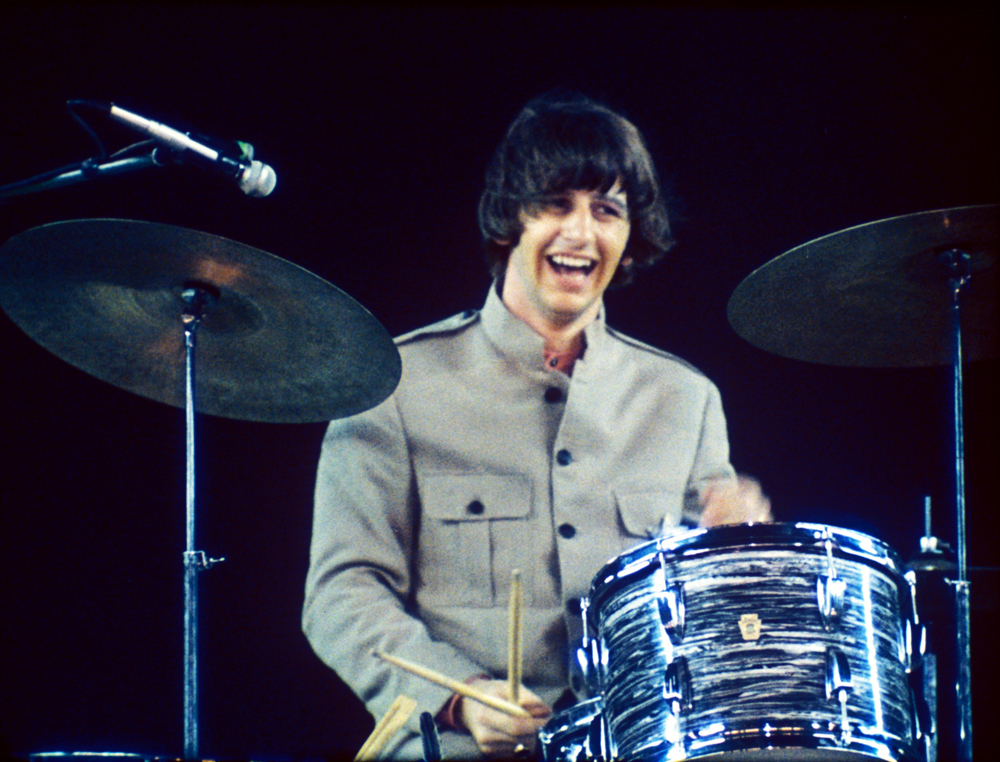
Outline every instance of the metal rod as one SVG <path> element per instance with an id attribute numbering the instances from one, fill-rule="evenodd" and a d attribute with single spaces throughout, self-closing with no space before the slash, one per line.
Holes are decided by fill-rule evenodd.
<path id="1" fill-rule="evenodd" d="M 971 648 L 970 643 L 969 587 L 967 557 L 967 530 L 964 465 L 963 368 L 961 322 L 961 292 L 969 278 L 969 254 L 959 250 L 946 251 L 948 264 L 951 270 L 952 301 L 953 369 L 953 405 L 956 478 L 955 482 L 957 529 L 957 579 L 954 583 L 956 620 L 956 652 L 957 673 L 956 686 L 959 733 L 959 758 L 961 762 L 972 762 Z"/>
<path id="2" fill-rule="evenodd" d="M 199 760 L 198 653 L 198 573 L 225 559 L 208 559 L 204 552 L 196 550 L 195 506 L 195 365 L 196 331 L 206 308 L 213 304 L 218 297 L 205 288 L 192 284 L 185 286 L 181 296 L 188 306 L 181 317 L 184 331 L 185 361 L 186 473 L 186 547 L 183 558 L 184 573 L 184 759 L 190 761 Z"/>
<path id="3" fill-rule="evenodd" d="M 51 176 L 42 176 L 37 181 L 27 180 L 0 187 L 0 202 L 15 197 L 50 190 L 99 178 L 107 177 L 147 168 L 165 166 L 151 154 L 147 156 L 134 157 L 112 161 L 102 164 L 81 164 L 79 168 L 65 171 Z"/>
<path id="4" fill-rule="evenodd" d="M 198 731 L 197 633 L 198 615 L 198 561 L 195 549 L 195 490 L 194 375 L 195 333 L 199 320 L 196 314 L 185 313 L 182 318 L 184 327 L 185 349 L 185 403 L 186 425 L 186 547 L 183 559 L 184 567 L 184 760 L 198 760 Z"/>

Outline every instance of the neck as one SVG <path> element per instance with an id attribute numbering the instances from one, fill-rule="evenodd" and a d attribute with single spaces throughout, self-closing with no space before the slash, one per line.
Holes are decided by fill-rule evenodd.
<path id="1" fill-rule="evenodd" d="M 554 324 L 550 321 L 527 319 L 523 316 L 519 315 L 533 330 L 544 338 L 546 351 L 562 354 L 569 353 L 579 353 L 584 345 L 583 330 L 590 321 L 589 320 L 581 324 L 577 321 L 564 325 Z"/>
<path id="2" fill-rule="evenodd" d="M 596 318 L 600 308 L 600 302 L 596 303 L 584 312 L 564 318 L 556 313 L 551 315 L 535 309 L 524 299 L 520 298 L 516 290 L 508 287 L 509 280 L 504 283 L 500 298 L 508 310 L 519 318 L 544 339 L 546 351 L 562 354 L 570 352 L 580 353 L 584 345 L 583 330 Z"/>

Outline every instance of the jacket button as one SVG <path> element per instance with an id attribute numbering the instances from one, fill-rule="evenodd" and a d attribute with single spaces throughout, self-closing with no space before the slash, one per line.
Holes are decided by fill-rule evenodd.
<path id="1" fill-rule="evenodd" d="M 559 465 L 567 466 L 573 462 L 573 458 L 570 452 L 566 449 L 562 449 L 557 452 L 556 459 Z"/>
<path id="2" fill-rule="evenodd" d="M 569 539 L 575 536 L 576 530 L 574 526 L 565 522 L 558 527 L 558 531 L 561 536 L 566 539 Z"/>
<path id="3" fill-rule="evenodd" d="M 546 389 L 544 396 L 545 401 L 549 403 L 560 403 L 563 399 L 563 394 L 561 389 L 553 386 Z"/>
<path id="4" fill-rule="evenodd" d="M 482 502 L 478 500 L 474 500 L 469 503 L 466 510 L 471 514 L 476 515 L 483 515 L 485 508 Z"/>

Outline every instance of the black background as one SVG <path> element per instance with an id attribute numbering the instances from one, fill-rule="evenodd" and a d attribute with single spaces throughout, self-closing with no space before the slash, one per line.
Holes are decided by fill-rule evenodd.
<path id="1" fill-rule="evenodd" d="M 752 270 L 798 244 L 847 227 L 895 215 L 997 201 L 997 14 L 954 2 L 934 11 L 920 8 L 726 9 L 412 8 L 106 5 L 0 10 L 1 184 L 85 158 L 94 150 L 62 108 L 72 97 L 109 101 L 180 129 L 251 142 L 279 177 L 268 199 L 248 199 L 223 179 L 193 167 L 172 168 L 26 197 L 0 206 L 0 240 L 45 222 L 95 216 L 166 222 L 231 238 L 293 261 L 334 283 L 366 307 L 394 335 L 481 303 L 487 284 L 474 216 L 483 170 L 506 125 L 527 99 L 557 86 L 581 90 L 623 111 L 644 130 L 665 181 L 677 199 L 679 247 L 636 286 L 607 296 L 609 321 L 624 332 L 682 355 L 719 383 L 727 409 L 735 465 L 761 478 L 781 520 L 810 520 L 868 531 L 910 558 L 921 534 L 924 495 L 933 497 L 935 533 L 954 543 L 954 454 L 947 368 L 877 370 L 825 367 L 766 354 L 740 339 L 726 321 L 725 306 L 734 289 Z M 183 413 L 86 376 L 40 348 L 2 315 L 3 592 L 0 736 L 11 752 L 102 750 L 177 756 L 182 750 Z M 352 755 L 373 725 L 360 704 L 310 650 L 298 627 L 311 521 L 311 489 L 323 425 L 260 424 L 201 416 L 198 420 L 199 548 L 228 560 L 202 575 L 201 756 L 269 759 Z M 966 369 L 966 423 L 977 750 L 988 750 L 997 661 L 990 644 L 997 621 L 996 478 L 996 361 Z M 136 136 L 96 114 L 91 121 L 111 147 L 134 141 Z"/>

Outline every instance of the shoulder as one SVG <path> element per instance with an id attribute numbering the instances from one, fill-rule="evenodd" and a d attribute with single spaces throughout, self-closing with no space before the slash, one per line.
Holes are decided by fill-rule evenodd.
<path id="1" fill-rule="evenodd" d="M 474 365 L 482 355 L 481 331 L 477 330 L 482 324 L 479 310 L 466 311 L 399 336 L 395 340 L 403 365 L 401 384 L 410 387 L 416 383 L 459 372 L 463 369 Z"/>
<path id="2" fill-rule="evenodd" d="M 473 309 L 469 309 L 445 319 L 406 333 L 394 339 L 397 347 L 401 348 L 412 345 L 416 345 L 437 339 L 446 338 L 460 334 L 480 322 L 480 311 Z"/>
<path id="3" fill-rule="evenodd" d="M 647 363 L 677 372 L 690 375 L 708 381 L 704 373 L 687 361 L 671 353 L 640 341 L 617 331 L 609 326 L 605 326 L 605 330 L 612 343 L 625 355 L 631 358 L 634 362 Z"/>

